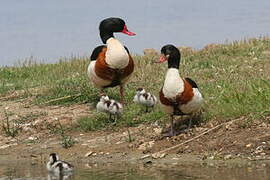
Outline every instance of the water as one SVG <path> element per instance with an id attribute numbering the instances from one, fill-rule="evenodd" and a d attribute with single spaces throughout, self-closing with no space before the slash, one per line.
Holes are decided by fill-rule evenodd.
<path id="1" fill-rule="evenodd" d="M 116 35 L 124 44 L 128 46 L 131 52 L 141 54 L 144 48 L 153 48 L 158 49 L 168 43 L 172 43 L 178 46 L 190 46 L 196 48 L 201 48 L 207 44 L 212 43 L 223 43 L 227 41 L 238 40 L 252 37 L 267 36 L 270 28 L 270 0 L 264 0 L 257 1 L 251 0 L 188 0 L 172 0 L 168 1 L 160 0 L 138 0 L 131 2 L 124 0 L 113 1 L 107 0 L 102 1 L 72 0 L 48 0 L 44 1 L 28 0 L 10 0 L 6 1 L 1 1 L 0 12 L 0 65 L 12 65 L 18 61 L 31 57 L 47 63 L 58 61 L 59 58 L 72 56 L 89 56 L 94 47 L 102 43 L 98 34 L 98 26 L 100 21 L 106 17 L 117 16 L 125 19 L 130 30 L 136 32 L 137 36 L 133 37 L 129 37 L 125 35 Z"/>
<path id="2" fill-rule="evenodd" d="M 129 180 L 137 180 L 135 179 L 150 180 L 154 179 L 161 180 L 179 179 L 184 180 L 202 179 L 217 180 L 215 179 L 224 180 L 230 179 L 239 180 L 268 180 L 270 176 L 269 164 L 259 163 L 255 163 L 252 165 L 246 165 L 220 166 L 217 164 L 209 166 L 197 165 L 180 165 L 171 167 L 164 164 L 164 167 L 144 166 L 138 162 L 137 166 L 128 164 L 116 165 L 111 164 L 109 165 L 77 165 L 74 173 L 66 176 L 60 177 L 50 174 L 48 174 L 46 169 L 45 164 L 32 164 L 24 161 L 10 162 L 4 162 L 6 163 L 0 162 L 0 180 L 39 180 L 60 179 L 81 180 L 96 179 L 101 180 L 105 179 L 122 180 L 124 179 Z"/>

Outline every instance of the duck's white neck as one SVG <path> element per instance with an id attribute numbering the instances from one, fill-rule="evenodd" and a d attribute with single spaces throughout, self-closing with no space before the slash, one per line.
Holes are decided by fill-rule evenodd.
<path id="1" fill-rule="evenodd" d="M 184 83 L 182 79 L 179 74 L 179 70 L 175 68 L 171 68 L 169 69 L 168 69 L 166 74 L 163 88 L 163 92 L 165 97 L 170 98 L 174 98 L 178 95 L 184 91 Z"/>
<path id="2" fill-rule="evenodd" d="M 128 65 L 129 61 L 129 56 L 127 52 L 124 47 L 120 41 L 112 37 L 108 39 L 106 43 L 107 45 L 106 58 L 106 62 L 111 68 L 118 69 L 122 69 L 126 67 Z"/>

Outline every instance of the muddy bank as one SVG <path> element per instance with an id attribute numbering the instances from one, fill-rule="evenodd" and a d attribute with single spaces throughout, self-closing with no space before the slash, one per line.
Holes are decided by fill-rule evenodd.
<path id="1" fill-rule="evenodd" d="M 80 116 L 91 115 L 91 110 L 89 105 L 85 104 L 66 106 L 39 106 L 31 104 L 31 99 L 21 99 L 17 100 L 7 100 L 1 102 L 1 108 L 14 113 L 9 116 L 10 119 L 15 119 L 19 117 L 28 117 L 27 121 L 23 124 L 18 134 L 14 138 L 5 136 L 2 129 L 0 137 L 0 148 L 1 162 L 10 159 L 29 159 L 35 163 L 45 163 L 48 158 L 48 154 L 52 152 L 57 152 L 62 158 L 66 160 L 83 162 L 93 164 L 97 163 L 106 164 L 121 162 L 149 164 L 174 164 L 189 163 L 208 164 L 208 161 L 215 162 L 221 164 L 229 162 L 239 162 L 244 164 L 255 161 L 268 162 L 270 158 L 270 126 L 260 121 L 255 121 L 248 127 L 243 128 L 242 124 L 244 117 L 222 124 L 217 121 L 199 125 L 174 137 L 169 138 L 165 138 L 160 135 L 162 127 L 157 124 L 143 124 L 136 127 L 111 128 L 104 131 L 83 132 L 76 129 L 67 132 L 68 136 L 72 137 L 75 143 L 69 148 L 63 148 L 61 135 L 52 133 L 48 125 L 52 125 L 59 121 L 64 125 L 68 126 L 72 126 Z M 2 110 L 1 119 L 2 122 L 6 120 L 5 115 Z"/>

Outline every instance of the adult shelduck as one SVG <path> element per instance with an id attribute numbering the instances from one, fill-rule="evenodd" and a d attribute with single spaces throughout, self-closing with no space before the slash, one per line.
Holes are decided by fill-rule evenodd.
<path id="1" fill-rule="evenodd" d="M 144 111 L 148 112 L 148 109 L 149 107 L 154 108 L 155 104 L 157 103 L 157 99 L 154 95 L 150 93 L 145 91 L 146 90 L 142 88 L 138 88 L 136 92 L 136 96 L 135 94 L 133 101 L 138 104 L 142 105 L 146 107 L 146 110 Z"/>
<path id="2" fill-rule="evenodd" d="M 120 32 L 126 34 L 130 36 L 134 36 L 136 34 L 128 30 L 124 20 L 117 18 L 112 17 L 102 20 L 99 26 L 100 36 L 104 45 L 99 46 L 94 49 L 91 56 L 91 61 L 88 67 L 88 76 L 95 86 L 101 89 L 101 94 L 103 94 L 103 89 L 110 87 L 120 86 L 120 90 L 121 102 L 125 101 L 124 100 L 124 85 L 130 77 L 134 69 L 134 63 L 132 58 L 129 53 L 128 49 L 117 39 L 113 36 L 115 32 Z"/>
<path id="3" fill-rule="evenodd" d="M 57 175 L 59 174 L 60 175 L 64 175 L 64 174 L 72 172 L 74 168 L 70 163 L 63 161 L 61 161 L 56 153 L 51 153 L 49 156 L 49 160 L 47 164 L 47 170 L 51 173 L 53 173 Z"/>
<path id="4" fill-rule="evenodd" d="M 167 61 L 168 63 L 168 69 L 165 76 L 165 80 L 162 88 L 159 95 L 160 97 L 160 102 L 162 106 L 163 110 L 171 116 L 171 127 L 170 131 L 166 136 L 173 136 L 177 134 L 174 128 L 174 115 L 189 115 L 195 113 L 199 111 L 203 103 L 203 98 L 199 90 L 197 85 L 194 81 L 189 78 L 181 78 L 179 74 L 179 67 L 181 56 L 179 49 L 172 45 L 166 45 L 161 49 L 161 53 L 159 61 L 157 61 L 161 63 Z M 191 124 L 191 119 L 190 122 Z"/>

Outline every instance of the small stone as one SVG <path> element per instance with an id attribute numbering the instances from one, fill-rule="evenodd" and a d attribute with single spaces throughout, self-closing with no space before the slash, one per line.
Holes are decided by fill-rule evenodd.
<path id="1" fill-rule="evenodd" d="M 141 144 L 138 148 L 140 150 L 144 151 L 148 149 L 151 149 L 153 146 L 155 142 L 156 141 L 148 141 L 150 142 L 145 142 Z"/>
<path id="2" fill-rule="evenodd" d="M 162 128 L 155 128 L 153 129 L 155 133 L 156 134 L 161 134 L 162 130 Z"/>
<path id="3" fill-rule="evenodd" d="M 212 160 L 216 157 L 213 156 L 209 156 L 211 157 L 208 157 L 208 159 Z"/>
<path id="4" fill-rule="evenodd" d="M 29 138 L 28 136 L 28 140 L 36 140 L 38 138 L 34 137 L 30 136 Z"/>
<path id="5" fill-rule="evenodd" d="M 145 164 L 152 164 L 152 161 L 150 160 L 148 160 L 143 163 Z"/>
<path id="6" fill-rule="evenodd" d="M 230 154 L 226 155 L 225 154 L 224 159 L 227 160 L 232 158 L 232 155 Z"/>
<path id="7" fill-rule="evenodd" d="M 148 154 L 143 156 L 139 159 L 145 159 L 150 157 L 150 155 Z"/>
<path id="8" fill-rule="evenodd" d="M 90 151 L 86 153 L 85 156 L 86 157 L 88 157 L 92 155 L 93 153 L 93 151 Z"/>
<path id="9" fill-rule="evenodd" d="M 115 143 L 117 145 L 122 143 L 124 142 L 119 141 Z"/>
<path id="10" fill-rule="evenodd" d="M 253 145 L 250 143 L 245 146 L 248 148 L 252 146 Z"/>
<path id="11" fill-rule="evenodd" d="M 4 149 L 12 145 L 2 145 L 1 147 L 0 145 L 0 149 Z"/>
<path id="12" fill-rule="evenodd" d="M 163 158 L 166 156 L 166 153 L 158 153 L 160 152 L 152 154 L 152 156 L 154 159 Z"/>

